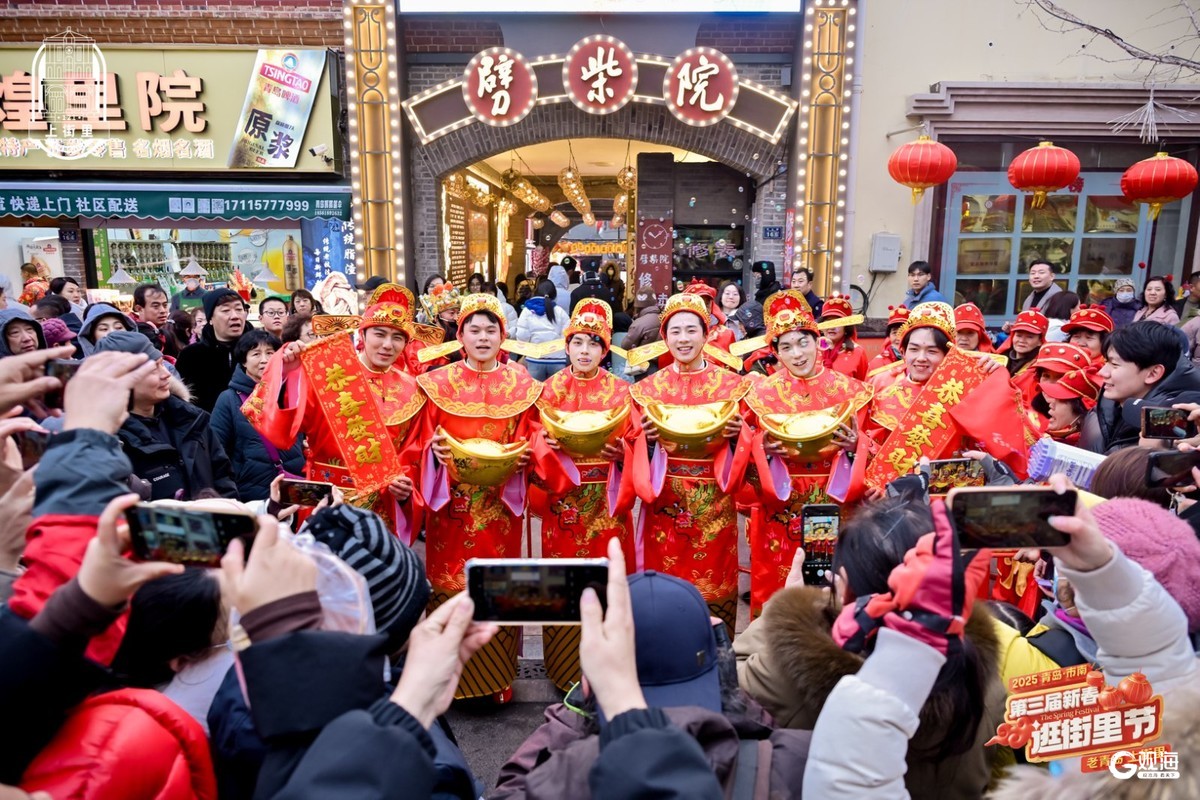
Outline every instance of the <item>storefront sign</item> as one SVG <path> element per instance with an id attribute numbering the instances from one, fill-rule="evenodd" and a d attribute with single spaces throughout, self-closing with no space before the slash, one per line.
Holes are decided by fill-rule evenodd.
<path id="1" fill-rule="evenodd" d="M 95 188 L 57 188 L 51 182 L 19 188 L 0 188 L 0 216 L 39 217 L 134 217 L 160 219 L 298 219 L 320 217 L 349 219 L 350 192 L 326 193 L 275 187 L 260 187 L 250 191 L 212 190 L 203 186 L 192 189 L 128 189 L 97 184 Z"/>
<path id="2" fill-rule="evenodd" d="M 628 103 L 668 104 L 673 114 L 689 126 L 710 126 L 723 120 L 771 143 L 780 142 L 799 104 L 785 93 L 739 78 L 731 59 L 707 46 L 692 49 L 672 61 L 659 55 L 633 55 L 624 44 L 609 36 L 595 35 L 578 42 L 567 56 L 542 56 L 527 62 L 522 55 L 506 48 L 492 48 L 474 56 L 462 77 L 431 87 L 401 103 L 422 145 L 477 121 L 499 126 L 516 124 L 536 106 L 570 102 L 591 114 L 611 114 Z"/>
<path id="3" fill-rule="evenodd" d="M 86 63 L 64 68 L 57 78 L 49 73 L 56 60 L 67 59 L 67 46 L 54 44 L 61 52 L 49 60 L 45 52 L 36 59 L 37 48 L 0 48 L 0 169 L 215 171 L 235 162 L 233 150 L 248 121 L 241 118 L 243 96 L 230 89 L 245 86 L 249 76 L 274 88 L 262 98 L 277 106 L 290 104 L 307 82 L 308 111 L 285 119 L 286 128 L 257 116 L 249 131 L 265 134 L 266 164 L 251 160 L 246 167 L 277 166 L 279 161 L 296 171 L 330 173 L 335 166 L 324 158 L 339 155 L 324 51 L 286 51 L 305 59 L 303 79 L 270 67 L 278 63 L 255 50 L 143 49 L 105 45 L 102 59 L 93 56 L 98 49 L 85 37 L 74 37 L 69 51 L 93 53 Z"/>
<path id="4" fill-rule="evenodd" d="M 765 226 L 763 229 L 763 238 L 766 240 L 783 240 L 783 226 Z"/>
<path id="5" fill-rule="evenodd" d="M 635 273 L 637 277 L 637 291 L 643 292 L 649 289 L 657 296 L 660 308 L 664 305 L 671 292 L 673 238 L 672 233 L 673 220 L 669 218 L 662 220 L 655 218 L 643 218 L 638 220 L 637 239 L 637 261 Z"/>
<path id="6" fill-rule="evenodd" d="M 506 126 L 514 124 L 525 118 L 533 108 L 537 98 L 538 87 L 536 77 L 523 56 L 509 48 L 495 47 L 476 54 L 465 69 L 462 85 L 463 96 L 472 114 L 480 121 L 493 126 Z"/>
<path id="7" fill-rule="evenodd" d="M 627 45 L 611 36 L 598 35 L 587 37 L 574 45 L 563 61 L 562 74 L 563 84 L 572 103 L 590 114 L 605 114 L 614 112 L 625 106 L 633 97 L 638 81 L 638 68 L 634 55 Z"/>
<path id="8" fill-rule="evenodd" d="M 727 117 L 736 103 L 739 89 L 736 69 L 732 61 L 721 52 L 709 47 L 696 47 L 678 56 L 668 70 L 664 79 L 664 96 L 673 116 L 687 124 L 700 127 L 713 125 Z"/>
<path id="9" fill-rule="evenodd" d="M 250 80 L 228 164 L 232 168 L 291 168 L 295 166 L 325 63 L 325 52 L 321 50 L 288 50 L 259 50 Z"/>

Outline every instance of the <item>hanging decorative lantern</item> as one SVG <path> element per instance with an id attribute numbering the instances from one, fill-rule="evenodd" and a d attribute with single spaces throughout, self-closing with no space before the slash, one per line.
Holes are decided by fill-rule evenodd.
<path id="1" fill-rule="evenodd" d="M 1073 152 L 1044 140 L 1036 147 L 1026 150 L 1013 159 L 1008 170 L 1009 181 L 1018 190 L 1033 193 L 1031 208 L 1041 208 L 1045 203 L 1047 194 L 1061 189 L 1076 181 L 1080 171 L 1080 161 Z"/>
<path id="2" fill-rule="evenodd" d="M 1194 191 L 1200 178 L 1196 168 L 1185 160 L 1171 156 L 1164 152 L 1158 152 L 1155 156 L 1138 162 L 1128 168 L 1122 176 L 1120 183 L 1121 189 L 1126 198 L 1134 202 L 1143 203 L 1149 205 L 1149 220 L 1156 220 L 1163 204 L 1180 200 Z"/>
<path id="3" fill-rule="evenodd" d="M 953 174 L 957 167 L 957 158 L 951 149 L 942 143 L 933 140 L 927 135 L 922 135 L 915 141 L 902 145 L 890 157 L 888 163 L 888 171 L 893 180 L 911 189 L 913 204 L 919 202 L 925 190 L 946 182 Z"/>
<path id="4" fill-rule="evenodd" d="M 543 228 L 545 224 L 545 218 L 540 216 L 534 216 L 530 218 L 532 226 L 535 230 L 539 230 Z"/>
<path id="5" fill-rule="evenodd" d="M 637 173 L 636 168 L 627 164 L 617 173 L 616 180 L 619 187 L 628 191 L 632 191 L 636 188 L 637 180 Z"/>
<path id="6" fill-rule="evenodd" d="M 556 225 L 561 228 L 566 228 L 570 227 L 570 222 L 566 215 L 562 211 L 555 209 L 549 215 L 550 220 Z"/>

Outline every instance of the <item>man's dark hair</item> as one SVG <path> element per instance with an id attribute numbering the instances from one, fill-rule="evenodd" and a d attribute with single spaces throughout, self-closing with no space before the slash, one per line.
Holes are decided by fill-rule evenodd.
<path id="1" fill-rule="evenodd" d="M 71 312 L 71 307 L 69 302 L 63 296 L 52 294 L 47 294 L 33 304 L 33 308 L 37 310 L 45 309 L 49 309 L 53 317 L 59 317 Z"/>
<path id="2" fill-rule="evenodd" d="M 908 274 L 919 273 L 928 274 L 932 275 L 933 270 L 931 266 L 927 261 L 921 260 L 916 260 L 911 263 L 907 269 Z"/>
<path id="3" fill-rule="evenodd" d="M 260 316 L 262 316 L 265 305 L 271 302 L 277 302 L 284 306 L 285 312 L 288 310 L 289 305 L 287 301 L 275 296 L 269 296 L 260 301 L 258 308 L 258 312 Z"/>
<path id="4" fill-rule="evenodd" d="M 282 347 L 280 340 L 265 330 L 257 329 L 251 329 L 245 333 L 238 339 L 233 352 L 234 358 L 237 364 L 244 366 L 248 353 L 262 344 L 266 344 L 277 351 Z"/>
<path id="5" fill-rule="evenodd" d="M 926 329 L 932 332 L 936 346 L 944 353 L 948 353 L 950 340 L 944 332 L 939 329 L 930 327 L 931 328 L 918 328 L 907 333 L 903 337 L 901 343 L 901 350 L 906 349 L 909 343 L 910 338 L 916 331 Z"/>
<path id="6" fill-rule="evenodd" d="M 813 270 L 804 267 L 800 267 L 793 270 L 793 276 L 803 273 L 810 282 L 814 280 L 814 274 Z"/>
<path id="7" fill-rule="evenodd" d="M 1113 350 L 1122 360 L 1133 363 L 1140 369 L 1147 369 L 1155 365 L 1162 365 L 1164 369 L 1163 380 L 1170 376 L 1176 367 L 1182 353 L 1182 344 L 1180 336 L 1175 328 L 1158 322 L 1143 320 L 1118 329 L 1110 336 L 1107 349 Z"/>
<path id="8" fill-rule="evenodd" d="M 1052 274 L 1056 272 L 1054 266 L 1049 261 L 1039 258 L 1034 260 L 1028 265 L 1027 272 L 1037 265 L 1044 265 L 1048 267 Z"/>
<path id="9" fill-rule="evenodd" d="M 134 594 L 129 606 L 128 626 L 112 664 L 113 670 L 124 677 L 133 686 L 149 688 L 170 681 L 175 673 L 170 664 L 176 658 L 197 661 L 211 652 L 213 635 L 222 620 L 220 585 L 209 570 L 189 569 L 183 572 L 149 581 Z"/>
<path id="10" fill-rule="evenodd" d="M 61 295 L 66 284 L 72 284 L 78 287 L 79 285 L 77 280 L 68 276 L 60 276 L 52 279 L 49 284 L 49 293 L 56 295 Z"/>
<path id="11" fill-rule="evenodd" d="M 147 295 L 155 293 L 162 294 L 169 298 L 169 294 L 160 286 L 156 283 L 143 283 L 136 287 L 133 294 L 133 305 L 144 308 L 146 307 L 147 299 Z"/>
<path id="12" fill-rule="evenodd" d="M 1044 315 L 1050 319 L 1068 320 L 1072 312 L 1081 302 L 1079 296 L 1073 292 L 1062 291 L 1047 300 L 1043 310 Z"/>

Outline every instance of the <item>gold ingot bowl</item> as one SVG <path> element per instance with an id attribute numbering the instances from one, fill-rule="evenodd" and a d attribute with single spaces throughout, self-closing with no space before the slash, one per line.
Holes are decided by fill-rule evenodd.
<path id="1" fill-rule="evenodd" d="M 457 439 L 440 427 L 438 431 L 446 437 L 446 443 L 451 451 L 452 458 L 448 468 L 450 477 L 454 482 L 480 486 L 500 486 L 516 471 L 518 461 L 530 445 L 525 441 L 510 444 L 503 444 L 484 438 Z"/>
<path id="2" fill-rule="evenodd" d="M 540 409 L 542 422 L 564 452 L 575 458 L 595 457 L 611 442 L 616 441 L 630 413 L 630 405 L 626 403 L 619 408 L 606 410 L 591 410 L 561 411 L 554 409 Z"/>
<path id="3" fill-rule="evenodd" d="M 735 401 L 694 405 L 681 405 L 649 403 L 645 407 L 645 413 L 658 430 L 660 439 L 668 454 L 684 458 L 705 458 L 718 452 L 725 443 L 724 428 L 737 412 L 739 404 Z"/>
<path id="4" fill-rule="evenodd" d="M 798 457 L 816 457 L 835 447 L 832 442 L 835 432 L 850 416 L 853 410 L 853 402 L 847 401 L 829 408 L 795 413 L 766 414 L 760 416 L 760 424 L 772 437 L 781 442 L 790 455 Z"/>

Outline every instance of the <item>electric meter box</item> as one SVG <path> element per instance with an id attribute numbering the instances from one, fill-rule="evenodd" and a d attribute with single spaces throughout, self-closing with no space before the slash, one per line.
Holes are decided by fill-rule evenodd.
<path id="1" fill-rule="evenodd" d="M 901 237 L 895 233 L 877 232 L 871 236 L 871 251 L 868 270 L 873 273 L 893 273 L 897 272 L 901 254 Z"/>

